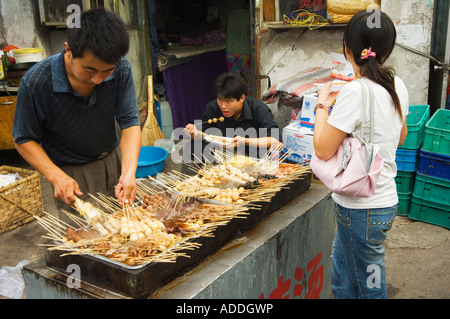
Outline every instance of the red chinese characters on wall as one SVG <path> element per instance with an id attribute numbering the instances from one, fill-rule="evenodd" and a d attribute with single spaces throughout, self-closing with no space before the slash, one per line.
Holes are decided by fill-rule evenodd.
<path id="1" fill-rule="evenodd" d="M 297 18 L 298 10 L 305 10 L 311 13 L 315 13 L 321 16 L 326 19 L 327 17 L 327 4 L 326 0 L 300 0 L 297 2 L 288 2 L 288 6 L 281 6 L 281 12 L 287 16 L 293 19 Z"/>
<path id="2" fill-rule="evenodd" d="M 322 6 L 324 1 L 322 0 L 300 0 L 298 4 L 300 9 L 313 7 L 317 7 Z"/>
<path id="3" fill-rule="evenodd" d="M 307 264 L 306 275 L 307 275 L 305 299 L 319 299 L 322 290 L 324 277 L 324 264 L 320 265 L 322 255 L 322 251 Z M 301 268 L 297 267 L 293 275 L 293 279 L 285 279 L 281 275 L 278 280 L 277 286 L 269 295 L 268 299 L 291 299 L 290 293 L 291 287 L 293 285 L 293 298 L 301 298 L 304 290 L 303 284 L 301 282 L 305 273 Z M 264 294 L 261 294 L 260 299 L 265 299 Z"/>

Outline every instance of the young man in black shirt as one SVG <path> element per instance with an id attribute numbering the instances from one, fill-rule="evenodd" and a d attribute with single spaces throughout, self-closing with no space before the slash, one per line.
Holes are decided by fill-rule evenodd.
<path id="1" fill-rule="evenodd" d="M 215 84 L 214 89 L 217 99 L 208 103 L 202 118 L 201 125 L 191 124 L 186 125 L 185 129 L 190 135 L 194 143 L 191 143 L 191 152 L 195 155 L 195 159 L 201 159 L 202 155 L 206 155 L 206 150 L 207 144 L 202 141 L 201 154 L 196 154 L 195 142 L 201 141 L 204 133 L 215 136 L 221 136 L 231 138 L 233 140 L 224 146 L 224 147 L 230 150 L 237 149 L 239 154 L 242 149 L 247 156 L 255 157 L 259 157 L 263 155 L 273 146 L 281 149 L 282 144 L 280 142 L 281 137 L 278 125 L 274 120 L 273 114 L 268 106 L 262 102 L 252 97 L 246 96 L 247 88 L 245 80 L 239 75 L 232 73 L 224 73 L 217 78 Z"/>

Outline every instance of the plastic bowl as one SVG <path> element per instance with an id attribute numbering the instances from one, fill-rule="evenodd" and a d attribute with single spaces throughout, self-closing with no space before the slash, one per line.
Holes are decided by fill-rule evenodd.
<path id="1" fill-rule="evenodd" d="M 38 62 L 42 60 L 43 60 L 43 49 L 39 48 L 25 48 L 21 49 L 14 49 L 13 52 L 16 62 L 17 63 Z"/>
<path id="2" fill-rule="evenodd" d="M 140 152 L 138 160 L 138 166 L 136 172 L 136 178 L 144 178 L 149 176 L 153 176 L 161 172 L 164 168 L 165 159 L 166 159 L 168 155 L 168 151 L 163 148 L 155 146 L 142 146 Z"/>

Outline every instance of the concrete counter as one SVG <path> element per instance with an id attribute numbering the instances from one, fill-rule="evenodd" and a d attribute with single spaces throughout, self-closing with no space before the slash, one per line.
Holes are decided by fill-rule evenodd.
<path id="1" fill-rule="evenodd" d="M 150 298 L 157 299 L 193 299 L 212 298 L 219 299 L 236 298 L 240 299 L 253 298 L 303 298 L 331 298 L 331 283 L 330 279 L 332 242 L 334 234 L 333 202 L 327 189 L 321 185 L 312 182 L 311 188 L 260 222 L 240 237 L 229 242 L 215 253 L 209 256 L 193 268 L 156 291 Z M 46 266 L 42 259 L 24 267 L 23 273 L 27 298 L 123 298 L 123 296 L 81 281 L 76 281 L 65 274 L 57 272 Z"/>

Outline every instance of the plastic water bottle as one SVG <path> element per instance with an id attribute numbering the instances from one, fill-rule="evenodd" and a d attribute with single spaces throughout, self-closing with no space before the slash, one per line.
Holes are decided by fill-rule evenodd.
<path id="1" fill-rule="evenodd" d="M 157 114 L 157 121 L 160 128 L 162 128 L 161 117 L 161 113 L 160 104 L 158 100 L 156 99 L 155 98 L 154 103 Z"/>
<path id="2" fill-rule="evenodd" d="M 0 59 L 0 80 L 4 80 L 6 78 L 6 74 L 5 67 L 3 65 L 3 59 Z"/>
<path id="3" fill-rule="evenodd" d="M 4 51 L 3 53 L 2 60 L 3 58 L 2 65 L 3 63 L 4 76 L 6 79 L 7 75 L 7 70 L 9 65 L 11 65 L 11 62 L 9 60 L 8 55 L 6 51 Z"/>
<path id="4" fill-rule="evenodd" d="M 167 139 L 171 139 L 171 137 L 173 130 L 173 123 L 172 112 L 169 104 L 167 100 L 161 99 L 160 101 L 161 121 L 161 130 L 164 135 Z"/>

